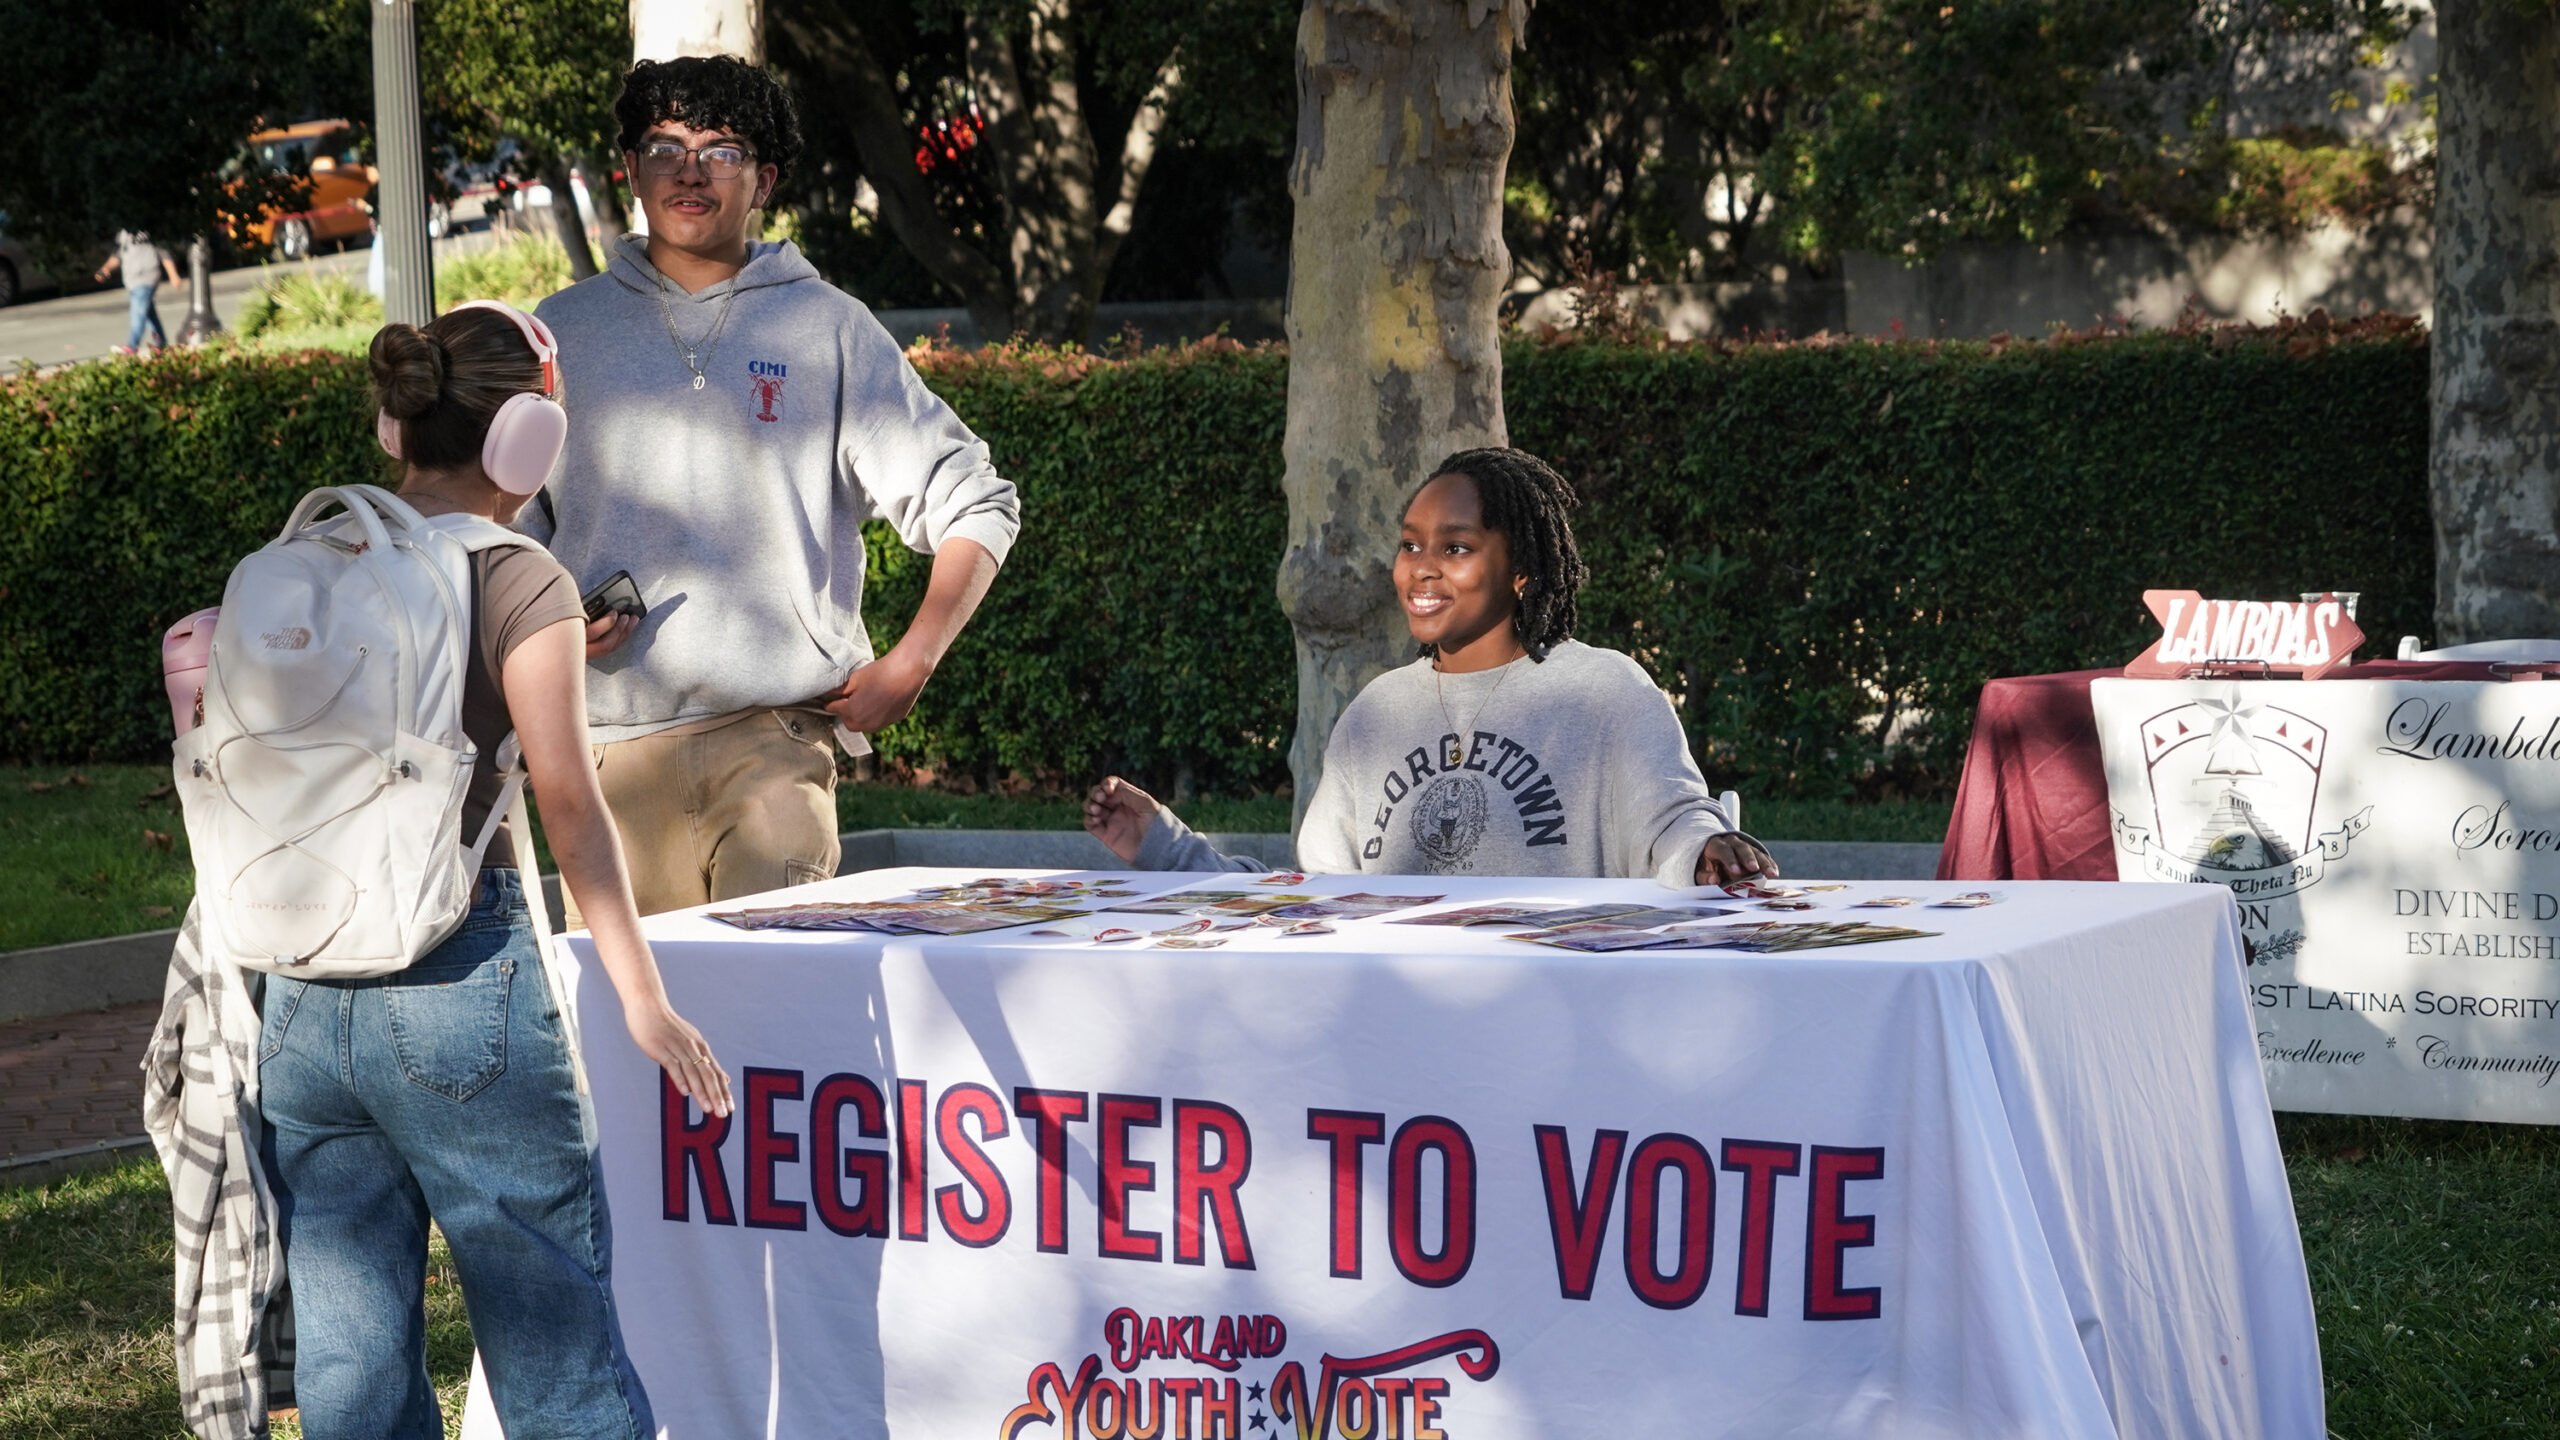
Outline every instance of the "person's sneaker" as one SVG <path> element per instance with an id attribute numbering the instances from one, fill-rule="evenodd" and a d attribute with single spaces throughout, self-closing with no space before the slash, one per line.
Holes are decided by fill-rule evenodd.
<path id="1" fill-rule="evenodd" d="M 133 347 L 120 344 L 111 347 L 110 354 L 118 356 L 130 356 L 137 353 Z"/>

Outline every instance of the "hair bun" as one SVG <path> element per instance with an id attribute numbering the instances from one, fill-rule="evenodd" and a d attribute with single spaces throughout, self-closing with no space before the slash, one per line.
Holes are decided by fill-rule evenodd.
<path id="1" fill-rule="evenodd" d="M 433 408 L 442 396 L 450 360 L 443 342 L 433 334 L 409 324 L 396 322 L 384 325 L 372 341 L 368 355 L 369 368 L 382 411 L 399 420 L 413 419 Z"/>

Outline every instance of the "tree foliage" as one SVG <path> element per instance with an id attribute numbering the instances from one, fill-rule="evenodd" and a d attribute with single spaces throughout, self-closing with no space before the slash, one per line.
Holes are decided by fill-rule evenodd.
<path id="1" fill-rule="evenodd" d="M 485 154 L 502 138 L 512 137 L 529 148 L 561 153 L 586 161 L 611 155 L 616 148 L 612 103 L 633 48 L 627 4 L 620 0 L 427 0 L 418 7 L 420 55 L 434 60 L 419 67 L 423 103 L 444 118 L 455 140 Z"/>
<path id="2" fill-rule="evenodd" d="M 1579 264 L 1648 279 L 1715 279 L 1749 273 L 1783 257 L 1822 258 L 1852 249 L 1925 258 L 1956 238 L 2045 240 L 2076 221 L 2124 217 L 2249 229 L 2302 213 L 2265 189 L 2298 171 L 2331 194 L 2321 208 L 2354 214 L 2405 193 L 2371 174 L 2372 158 L 2310 134 L 2281 141 L 2300 161 L 2238 132 L 2240 92 L 2334 84 L 2406 33 L 2416 14 L 2408 0 L 1584 0 L 1534 11 L 1518 81 L 1520 123 L 1508 233 L 1524 268 L 1553 284 Z"/>
<path id="3" fill-rule="evenodd" d="M 218 233 L 291 191 L 279 177 L 226 178 L 222 173 L 263 118 L 291 108 L 310 91 L 301 62 L 312 33 L 312 17 L 298 5 L 247 0 L 0 0 L 0 91 L 38 122 L 25 129 L 0 174 L 0 214 L 48 268 L 71 274 L 118 229 L 142 229 L 173 243 L 191 235 Z"/>
<path id="4" fill-rule="evenodd" d="M 1288 0 L 785 0 L 767 11 L 771 57 L 798 94 L 812 161 L 786 188 L 805 243 L 821 267 L 870 297 L 911 303 L 938 295 L 965 304 L 983 333 L 1082 342 L 1115 267 L 1142 221 L 1157 220 L 1158 241 L 1135 252 L 1160 266 L 1180 250 L 1159 243 L 1165 224 L 1222 235 L 1233 197 L 1253 192 L 1273 197 L 1295 114 L 1289 55 L 1296 6 Z"/>

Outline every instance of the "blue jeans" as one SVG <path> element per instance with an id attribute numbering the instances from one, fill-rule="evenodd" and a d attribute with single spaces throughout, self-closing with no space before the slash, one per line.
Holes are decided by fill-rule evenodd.
<path id="1" fill-rule="evenodd" d="M 165 349 L 167 344 L 165 334 L 156 311 L 155 299 L 157 283 L 149 286 L 128 286 L 130 320 L 127 348 L 140 349 L 146 328 L 154 345 Z"/>
<path id="2" fill-rule="evenodd" d="M 577 1089 L 558 1010 L 543 976 L 518 873 L 486 870 L 462 928 L 405 972 L 352 982 L 267 977 L 260 1054 L 265 1161 L 278 1193 L 297 1343 L 295 1390 L 306 1434 L 338 1440 L 441 1440 L 444 1430 L 426 1367 L 423 1291 L 430 1216 L 452 1249 L 495 1408 L 510 1435 L 539 1440 L 591 1437 L 642 1440 L 656 1432 L 646 1397 L 625 1355 L 609 1286 L 609 1224 L 594 1154 L 592 1113 Z"/>

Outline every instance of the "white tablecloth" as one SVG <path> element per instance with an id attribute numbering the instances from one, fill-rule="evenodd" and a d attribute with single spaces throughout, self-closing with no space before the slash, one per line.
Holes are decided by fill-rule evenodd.
<path id="1" fill-rule="evenodd" d="M 1161 1435 L 1589 1436 L 2322 1437 L 2322 1384 L 2306 1273 L 2256 1054 L 2230 897 L 2218 887 L 2011 883 L 1994 909 L 1854 911 L 1943 937 L 1805 953 L 1568 953 L 1463 930 L 1348 920 L 1329 938 L 1248 934 L 1214 951 L 1094 946 L 1012 932 L 938 939 L 738 931 L 689 912 L 647 922 L 671 995 L 740 1082 L 741 1111 L 713 1147 L 628 1040 L 600 971 L 584 963 L 578 992 L 614 1226 L 615 1284 L 633 1358 L 672 1440 L 747 1437 Z M 1318 877 L 1297 890 L 1581 901 L 1672 898 L 1648 883 Z M 968 874 L 907 869 L 846 876 L 788 897 L 879 898 Z M 1947 895 L 1965 886 L 1878 881 L 1816 898 L 1826 919 L 1866 894 Z M 884 1152 L 883 1237 L 863 1233 L 866 1152 Z M 1043 1182 L 1041 1136 L 1065 1171 Z M 885 1136 L 861 1134 L 872 1092 Z"/>

